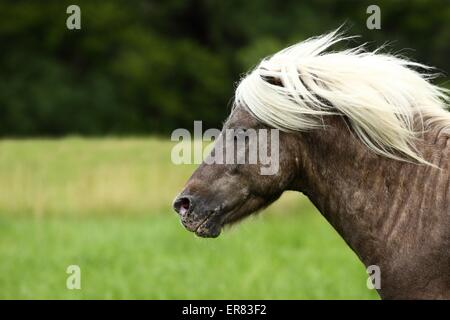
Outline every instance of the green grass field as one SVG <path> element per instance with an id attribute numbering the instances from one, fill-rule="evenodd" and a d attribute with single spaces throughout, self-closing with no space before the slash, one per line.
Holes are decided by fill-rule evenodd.
<path id="1" fill-rule="evenodd" d="M 152 299 L 347 299 L 378 299 L 376 293 L 366 287 L 366 275 L 364 267 L 336 233 L 304 197 L 295 193 L 287 193 L 276 203 L 258 215 L 228 230 L 216 239 L 201 239 L 186 231 L 170 208 L 171 201 L 183 185 L 195 166 L 173 166 L 170 161 L 171 143 L 154 139 L 82 139 L 73 138 L 58 140 L 2 140 L 0 144 L 0 298 L 38 299 L 55 298 L 81 299 L 85 298 Z M 81 290 L 66 289 L 66 267 L 77 264 L 81 269 Z"/>

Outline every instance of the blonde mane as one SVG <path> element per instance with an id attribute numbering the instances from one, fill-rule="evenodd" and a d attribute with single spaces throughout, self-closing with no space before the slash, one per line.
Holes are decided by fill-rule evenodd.
<path id="1" fill-rule="evenodd" d="M 342 36 L 339 30 L 298 43 L 262 60 L 260 64 L 243 78 L 237 88 L 235 98 L 236 103 L 245 105 L 257 119 L 273 127 L 286 131 L 301 131 L 323 127 L 323 117 L 330 115 L 343 115 L 348 119 L 356 135 L 368 148 L 381 155 L 403 161 L 414 160 L 420 163 L 428 164 L 415 147 L 415 141 L 426 130 L 432 126 L 437 126 L 450 132 L 450 113 L 444 109 L 449 100 L 449 91 L 434 85 L 429 80 L 436 76 L 428 72 L 433 68 L 393 55 L 367 51 L 361 46 L 338 52 L 328 51 L 329 47 L 343 40 L 351 38 Z"/>

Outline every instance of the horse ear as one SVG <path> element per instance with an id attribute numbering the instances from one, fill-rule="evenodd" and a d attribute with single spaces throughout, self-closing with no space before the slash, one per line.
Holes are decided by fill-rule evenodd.
<path id="1" fill-rule="evenodd" d="M 270 84 L 281 87 L 283 87 L 283 85 L 280 79 L 275 77 L 269 76 L 262 76 L 262 79 Z"/>

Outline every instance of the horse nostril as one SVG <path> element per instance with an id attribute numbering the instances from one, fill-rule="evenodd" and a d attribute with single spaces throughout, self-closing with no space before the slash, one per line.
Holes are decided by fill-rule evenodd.
<path id="1" fill-rule="evenodd" d="M 183 216 L 184 215 L 189 211 L 191 204 L 191 202 L 189 198 L 187 197 L 180 197 L 175 201 L 173 206 L 175 211 L 181 215 Z"/>

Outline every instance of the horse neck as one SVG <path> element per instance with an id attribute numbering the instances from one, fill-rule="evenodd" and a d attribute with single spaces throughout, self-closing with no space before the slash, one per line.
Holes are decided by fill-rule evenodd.
<path id="1" fill-rule="evenodd" d="M 427 166 L 398 161 L 379 156 L 367 148 L 349 129 L 343 118 L 331 118 L 326 129 L 299 134 L 299 138 L 302 163 L 297 183 L 294 188 L 304 193 L 308 197 L 366 265 L 379 264 L 381 260 L 388 261 L 390 256 L 395 257 L 396 251 L 404 245 L 404 235 L 413 226 L 421 223 L 420 208 L 424 206 L 423 197 L 432 197 L 434 192 L 424 189 L 424 178 L 433 179 L 435 183 L 439 182 L 439 170 Z M 422 234 L 415 234 L 415 241 L 426 240 L 426 229 L 432 226 L 425 226 Z M 434 151 L 423 144 L 419 147 L 425 156 Z M 427 135 L 426 140 L 432 140 L 436 138 L 435 132 Z M 440 156 L 432 157 L 434 163 L 439 164 Z M 446 180 L 448 184 L 448 168 Z"/>

